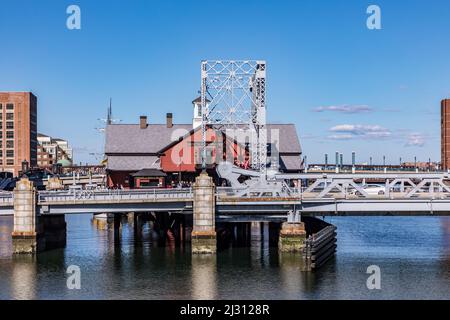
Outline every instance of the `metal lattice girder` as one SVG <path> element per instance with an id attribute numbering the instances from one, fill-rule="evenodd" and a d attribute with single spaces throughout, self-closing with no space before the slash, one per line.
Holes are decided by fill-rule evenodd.
<path id="1" fill-rule="evenodd" d="M 230 129 L 243 129 L 248 131 L 252 168 L 265 173 L 267 162 L 266 106 L 265 100 L 266 66 L 265 61 L 243 60 L 217 60 L 215 61 L 202 61 L 201 68 L 201 74 L 202 78 L 201 87 L 202 129 L 203 137 L 202 142 L 203 152 L 202 167 L 205 168 L 206 148 L 206 131 L 208 126 L 223 130 Z"/>
<path id="2" fill-rule="evenodd" d="M 326 196 L 328 194 L 335 189 L 337 189 L 346 198 L 347 194 L 349 187 L 353 188 L 357 191 L 364 197 L 368 197 L 367 193 L 362 187 L 357 184 L 351 179 L 337 179 L 331 181 L 318 196 L 318 198 L 322 198 Z"/>
<path id="3" fill-rule="evenodd" d="M 442 179 L 423 179 L 420 183 L 415 186 L 406 196 L 406 198 L 409 198 L 418 193 L 427 189 L 429 194 L 432 195 L 435 193 L 435 187 L 439 188 L 439 193 L 441 193 L 444 189 L 446 192 L 450 192 L 450 188 L 446 185 L 443 183 Z"/>

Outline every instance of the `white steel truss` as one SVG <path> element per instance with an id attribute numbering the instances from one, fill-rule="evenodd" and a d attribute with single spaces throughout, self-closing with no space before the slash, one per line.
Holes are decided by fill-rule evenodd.
<path id="1" fill-rule="evenodd" d="M 265 173 L 267 164 L 266 104 L 265 92 L 266 78 L 266 62 L 250 60 L 223 60 L 219 61 L 201 61 L 201 75 L 202 79 L 201 86 L 202 130 L 202 168 L 206 169 L 206 131 L 209 126 L 220 130 L 245 130 L 249 138 L 248 145 L 251 158 L 252 169 Z"/>

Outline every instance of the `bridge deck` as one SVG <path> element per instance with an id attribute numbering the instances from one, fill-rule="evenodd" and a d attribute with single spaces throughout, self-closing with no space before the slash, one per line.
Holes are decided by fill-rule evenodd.
<path id="1" fill-rule="evenodd" d="M 237 197 L 224 192 L 219 188 L 217 194 L 216 202 L 218 215 L 285 215 L 290 211 L 299 211 L 307 215 L 449 215 L 450 209 L 450 192 L 419 192 L 410 197 L 408 192 L 392 192 L 388 195 L 374 195 L 364 196 L 352 194 L 330 193 L 325 197 L 320 197 L 320 192 L 305 192 L 288 197 Z M 41 214 L 101 213 L 110 212 L 132 212 L 167 211 L 187 213 L 191 213 L 193 205 L 193 189 L 151 189 L 153 190 L 75 191 L 38 192 L 38 209 Z M 0 215 L 8 215 L 13 214 L 13 193 L 3 192 L 0 196 Z"/>

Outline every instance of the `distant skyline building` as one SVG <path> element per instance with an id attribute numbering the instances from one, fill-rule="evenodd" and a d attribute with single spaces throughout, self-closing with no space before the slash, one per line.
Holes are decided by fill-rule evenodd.
<path id="1" fill-rule="evenodd" d="M 42 168 L 50 167 L 55 164 L 59 163 L 64 166 L 72 165 L 73 161 L 73 151 L 70 147 L 68 141 L 63 139 L 57 138 L 53 138 L 49 136 L 39 133 L 37 138 L 38 144 L 37 165 Z"/>
<path id="2" fill-rule="evenodd" d="M 32 92 L 0 92 L 0 167 L 2 172 L 12 172 L 16 177 L 22 169 L 22 162 L 27 161 L 30 167 L 36 166 L 37 162 L 37 98 Z"/>
<path id="3" fill-rule="evenodd" d="M 441 166 L 444 171 L 450 169 L 450 99 L 445 99 L 441 101 Z"/>

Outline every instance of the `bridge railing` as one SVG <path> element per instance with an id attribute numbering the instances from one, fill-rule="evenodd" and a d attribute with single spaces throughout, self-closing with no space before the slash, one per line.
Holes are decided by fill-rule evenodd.
<path id="1" fill-rule="evenodd" d="M 39 192 L 38 197 L 38 203 L 59 202 L 93 201 L 116 201 L 139 200 L 146 200 L 177 199 L 191 199 L 193 195 L 192 188 L 180 189 L 154 189 L 134 190 L 81 190 L 59 191 L 47 191 Z"/>
<path id="2" fill-rule="evenodd" d="M 4 193 L 0 193 L 0 205 L 12 205 L 14 201 L 13 193 L 11 192 L 6 192 Z"/>

